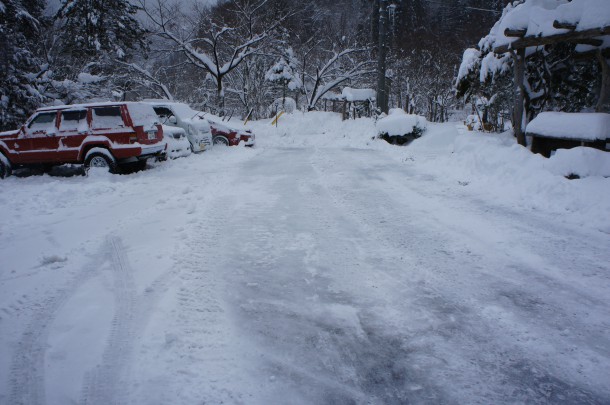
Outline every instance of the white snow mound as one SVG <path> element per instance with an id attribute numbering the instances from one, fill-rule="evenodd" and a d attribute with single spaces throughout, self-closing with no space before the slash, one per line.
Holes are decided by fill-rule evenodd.
<path id="1" fill-rule="evenodd" d="M 576 147 L 571 149 L 559 149 L 549 160 L 546 166 L 551 172 L 559 175 L 566 176 L 575 174 L 582 178 L 583 177 L 595 176 L 610 177 L 610 153 L 596 149 L 587 147 Z"/>
<path id="2" fill-rule="evenodd" d="M 412 114 L 408 114 L 400 109 L 391 109 L 388 116 L 381 119 L 376 124 L 378 132 L 383 134 L 386 133 L 391 136 L 401 136 L 413 132 L 414 128 L 417 127 L 425 130 L 427 126 L 427 121 L 424 117 Z"/>

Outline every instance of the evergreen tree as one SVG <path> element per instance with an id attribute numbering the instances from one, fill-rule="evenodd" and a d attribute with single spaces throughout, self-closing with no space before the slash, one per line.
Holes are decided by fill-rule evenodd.
<path id="1" fill-rule="evenodd" d="M 112 59 L 124 59 L 130 51 L 138 48 L 142 49 L 146 48 L 145 36 L 146 32 L 135 17 L 138 8 L 126 0 L 64 0 L 56 17 L 62 21 L 61 27 L 60 42 L 62 55 L 78 60 L 90 61 L 105 57 Z"/>
<path id="2" fill-rule="evenodd" d="M 14 128 L 20 125 L 31 112 L 39 106 L 43 98 L 38 87 L 37 81 L 41 67 L 41 61 L 37 56 L 41 35 L 44 25 L 42 14 L 44 7 L 44 1 L 3 0 L 0 4 L 0 129 L 4 130 Z"/>
<path id="3" fill-rule="evenodd" d="M 147 52 L 146 32 L 136 17 L 138 8 L 126 0 L 64 0 L 56 16 L 58 31 L 54 54 L 52 56 L 54 78 L 68 79 L 82 87 L 85 91 L 76 91 L 60 89 L 60 97 L 68 103 L 93 96 L 105 98 L 120 97 L 133 84 L 128 70 L 120 68 L 124 65 L 117 65 L 117 61 L 128 62 L 137 51 Z"/>

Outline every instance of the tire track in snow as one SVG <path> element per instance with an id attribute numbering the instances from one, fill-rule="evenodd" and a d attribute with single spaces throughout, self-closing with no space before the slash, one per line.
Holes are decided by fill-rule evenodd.
<path id="1" fill-rule="evenodd" d="M 64 303 L 69 300 L 80 286 L 99 273 L 105 262 L 105 256 L 103 250 L 97 254 L 80 270 L 70 282 L 57 290 L 47 292 L 42 300 L 32 304 L 28 309 L 33 311 L 31 320 L 23 333 L 13 356 L 10 372 L 10 405 L 40 405 L 45 404 L 45 376 L 44 365 L 49 329 Z"/>
<path id="2" fill-rule="evenodd" d="M 330 160 L 322 150 L 311 162 L 323 179 L 337 206 L 345 208 L 347 214 L 362 221 L 363 230 L 381 240 L 391 251 L 410 256 L 411 269 L 403 269 L 384 266 L 378 268 L 379 274 L 400 283 L 410 273 L 409 283 L 419 283 L 403 300 L 412 305 L 404 307 L 412 314 L 421 314 L 430 327 L 409 326 L 410 334 L 436 344 L 425 351 L 430 355 L 451 360 L 427 372 L 439 380 L 453 374 L 453 396 L 485 397 L 496 402 L 509 402 L 508 393 L 512 390 L 513 399 L 543 403 L 561 400 L 567 403 L 602 403 L 600 393 L 573 376 L 566 375 L 560 364 L 547 361 L 534 350 L 541 345 L 526 344 L 537 339 L 547 345 L 571 343 L 564 339 L 548 338 L 547 334 L 566 321 L 560 314 L 566 309 L 547 297 L 529 302 L 528 294 L 540 294 L 532 286 L 548 280 L 542 271 L 512 257 L 497 262 L 497 247 L 487 241 L 477 240 L 474 230 L 456 227 L 455 222 L 436 215 L 433 208 L 441 203 L 443 209 L 480 218 L 482 211 L 488 227 L 500 225 L 499 229 L 535 239 L 541 235 L 565 234 L 567 230 L 547 223 L 537 216 L 535 225 L 525 223 L 533 217 L 518 218 L 488 205 L 474 209 L 447 194 L 444 190 L 424 190 L 419 183 L 399 185 L 397 177 L 386 176 L 393 169 L 378 162 L 373 168 L 355 168 L 361 172 L 360 176 L 376 181 L 367 183 L 367 190 L 363 189 L 356 183 L 342 181 L 342 170 L 355 170 L 348 167 L 334 173 L 334 162 L 343 160 L 335 154 Z M 530 282 L 515 287 L 515 305 L 507 304 L 503 295 L 512 281 L 504 276 L 505 271 L 495 271 L 513 265 L 518 266 L 523 277 Z M 555 248 L 548 250 L 532 243 L 533 251 L 541 250 L 552 257 Z M 477 292 L 471 289 L 469 278 L 479 280 Z M 491 249 L 491 255 L 476 248 L 478 242 Z M 483 381 L 481 374 L 487 374 L 487 381 L 477 387 L 472 381 Z M 535 327 L 526 320 L 541 316 Z M 405 173 L 403 183 L 408 181 L 411 173 Z M 396 196 L 402 196 L 407 199 L 401 204 Z M 362 197 L 371 194 L 371 187 L 376 198 Z M 540 323 L 547 323 L 546 328 L 538 329 Z M 389 191 L 395 188 L 403 193 L 399 194 Z M 456 367 L 461 361 L 468 367 Z M 543 230 L 533 231 L 536 225 Z M 566 259 L 571 249 L 565 251 Z M 565 256 L 563 249 L 558 256 Z"/>
<path id="3" fill-rule="evenodd" d="M 114 279 L 114 287 L 113 291 L 115 304 L 115 312 L 109 337 L 103 354 L 102 363 L 97 366 L 85 376 L 85 382 L 83 388 L 83 404 L 104 404 L 123 403 L 128 394 L 125 383 L 127 369 L 131 355 L 134 334 L 134 311 L 136 294 L 132 271 L 125 253 L 125 249 L 121 239 L 115 236 L 109 236 L 106 242 L 108 252 L 111 256 L 111 260 Z"/>
<path id="4" fill-rule="evenodd" d="M 385 299 L 367 289 L 368 270 L 374 270 L 368 262 L 377 258 L 361 247 L 372 242 L 360 225 L 361 219 L 355 221 L 332 201 L 332 196 L 321 185 L 320 177 L 311 167 L 311 156 L 321 152 L 297 149 L 283 149 L 266 157 L 266 165 L 252 164 L 242 169 L 252 178 L 266 179 L 255 184 L 265 196 L 257 200 L 250 192 L 248 203 L 226 220 L 226 228 L 232 230 L 221 243 L 229 246 L 232 240 L 244 241 L 241 249 L 225 259 L 223 266 L 233 271 L 226 273 L 225 280 L 233 288 L 228 300 L 228 311 L 239 323 L 240 335 L 247 336 L 258 365 L 255 377 L 260 379 L 262 403 L 280 403 L 289 393 L 292 403 L 406 403 L 400 388 L 408 381 L 415 381 L 424 387 L 428 382 L 405 367 L 402 361 L 408 356 L 401 345 L 401 340 L 376 325 L 371 326 L 369 304 Z M 279 173 L 274 167 L 283 167 Z M 418 397 L 416 392 L 409 399 Z"/>
<path id="5" fill-rule="evenodd" d="M 176 307 L 171 325 L 168 329 L 173 331 L 165 336 L 167 351 L 164 355 L 166 365 L 160 365 L 160 369 L 166 369 L 169 373 L 165 378 L 167 384 L 159 401 L 163 403 L 198 403 L 203 400 L 207 403 L 241 403 L 245 401 L 238 392 L 234 392 L 229 389 L 240 372 L 239 361 L 229 343 L 231 334 L 222 300 L 219 294 L 225 288 L 218 274 L 223 252 L 217 251 L 217 243 L 225 224 L 220 213 L 224 210 L 224 206 L 218 206 L 211 210 L 215 215 L 203 215 L 193 224 L 189 237 L 185 238 L 175 266 L 181 270 L 177 276 Z"/>

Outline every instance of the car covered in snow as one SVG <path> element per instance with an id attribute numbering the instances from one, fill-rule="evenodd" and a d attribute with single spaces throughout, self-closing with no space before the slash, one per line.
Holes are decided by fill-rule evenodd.
<path id="1" fill-rule="evenodd" d="M 249 130 L 239 124 L 222 121 L 219 117 L 206 116 L 207 119 L 211 128 L 211 132 L 213 136 L 214 145 L 235 146 L 240 144 L 251 147 L 255 145 L 255 135 Z"/>
<path id="2" fill-rule="evenodd" d="M 146 104 L 130 102 L 105 102 L 95 103 L 57 106 L 40 108 L 30 117 L 20 129 L 0 134 L 0 177 L 5 177 L 15 168 L 33 165 L 46 167 L 69 163 L 80 163 L 88 167 L 101 167 L 113 172 L 120 171 L 121 166 L 129 164 L 145 167 L 147 159 L 161 156 L 165 150 L 166 144 L 163 139 L 163 130 L 152 107 Z"/>
<path id="3" fill-rule="evenodd" d="M 410 142 L 415 139 L 419 138 L 425 131 L 427 127 L 427 121 L 424 117 L 412 114 L 408 114 L 403 110 L 399 108 L 390 109 L 389 115 L 378 120 L 376 124 L 380 139 L 381 138 L 392 144 L 402 145 Z"/>
<path id="4" fill-rule="evenodd" d="M 165 140 L 168 144 L 165 158 L 166 157 L 173 159 L 184 157 L 191 155 L 191 146 L 185 132 L 182 128 L 163 125 L 163 132 Z"/>
<path id="5" fill-rule="evenodd" d="M 185 132 L 191 148 L 192 152 L 201 152 L 212 147 L 212 137 L 210 125 L 201 112 L 194 110 L 188 105 L 184 103 L 173 102 L 166 100 L 146 100 L 145 102 L 152 106 L 163 125 L 182 128 Z"/>

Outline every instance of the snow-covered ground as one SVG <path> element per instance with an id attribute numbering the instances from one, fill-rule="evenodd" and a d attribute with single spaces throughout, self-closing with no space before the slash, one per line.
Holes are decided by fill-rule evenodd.
<path id="1" fill-rule="evenodd" d="M 510 136 L 472 133 L 455 124 L 429 124 L 427 133 L 407 147 L 396 147 L 374 139 L 375 123 L 365 119 L 342 122 L 338 116 L 328 113 L 282 115 L 276 128 L 267 121 L 251 123 L 258 139 L 256 148 L 222 148 L 157 165 L 143 172 L 119 176 L 96 173 L 88 177 L 15 176 L 0 182 L 0 404 L 235 404 L 564 403 L 608 403 L 610 394 L 610 178 L 595 176 L 569 181 L 559 174 L 561 164 L 524 151 Z"/>

